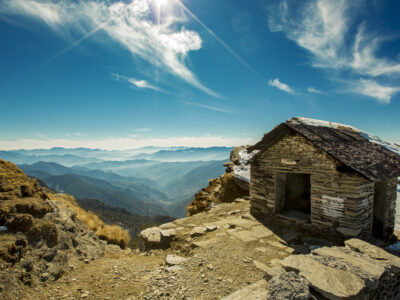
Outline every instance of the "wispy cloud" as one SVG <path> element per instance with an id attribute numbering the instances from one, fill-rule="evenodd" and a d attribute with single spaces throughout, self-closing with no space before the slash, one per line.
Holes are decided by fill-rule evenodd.
<path id="1" fill-rule="evenodd" d="M 130 51 L 134 58 L 139 58 L 146 61 L 167 73 L 173 74 L 208 94 L 216 97 L 220 97 L 217 93 L 203 85 L 185 63 L 185 59 L 190 52 L 201 49 L 202 41 L 198 33 L 187 29 L 181 25 L 186 19 L 181 9 L 171 9 L 170 13 L 165 17 L 161 23 L 152 21 L 154 14 L 154 1 L 148 0 L 134 0 L 128 3 L 122 1 L 116 2 L 85 1 L 81 0 L 76 1 L 28 0 L 4 0 L 0 5 L 0 14 L 7 15 L 19 15 L 40 21 L 64 37 L 72 35 L 82 35 L 86 38 L 90 37 L 88 33 L 100 31 L 106 33 L 109 39 Z M 68 51 L 72 47 L 67 47 Z"/>
<path id="2" fill-rule="evenodd" d="M 149 83 L 148 81 L 142 79 L 140 80 L 134 78 L 130 78 L 126 76 L 114 73 L 112 73 L 112 76 L 118 81 L 123 81 L 128 82 L 136 88 L 141 89 L 151 89 L 157 91 L 159 91 L 165 93 L 169 93 L 169 92 L 159 87 Z"/>
<path id="3" fill-rule="evenodd" d="M 221 108 L 213 106 L 205 105 L 197 103 L 189 102 L 182 102 L 185 103 L 187 105 L 194 106 L 209 110 L 220 112 L 232 114 L 236 114 L 235 112 L 228 109 Z"/>
<path id="4" fill-rule="evenodd" d="M 390 100 L 394 94 L 400 92 L 400 87 L 387 86 L 379 84 L 379 83 L 373 80 L 367 79 L 361 79 L 354 82 L 349 83 L 349 92 L 356 92 L 364 95 L 370 97 L 374 98 L 383 103 L 390 103 Z"/>
<path id="5" fill-rule="evenodd" d="M 202 136 L 165 137 L 150 138 L 146 138 L 138 136 L 122 137 L 112 137 L 105 139 L 28 139 L 6 140 L 0 140 L 0 149 L 4 150 L 23 149 L 32 149 L 57 147 L 74 148 L 82 147 L 89 148 L 98 148 L 108 150 L 117 150 L 132 149 L 149 146 L 170 147 L 182 146 L 189 147 L 201 147 L 224 146 L 236 146 L 248 144 L 254 144 L 257 140 L 256 138 L 248 137 L 236 138 L 217 135 L 204 135 Z"/>
<path id="6" fill-rule="evenodd" d="M 277 78 L 273 79 L 275 80 L 269 80 L 268 83 L 269 85 L 277 88 L 290 94 L 294 94 L 294 90 L 287 84 L 283 83 Z"/>
<path id="7" fill-rule="evenodd" d="M 271 31 L 283 31 L 288 38 L 294 41 L 301 47 L 307 50 L 312 56 L 312 66 L 341 72 L 341 76 L 348 75 L 352 87 L 361 94 L 389 103 L 391 98 L 398 92 L 398 82 L 392 87 L 384 86 L 380 83 L 383 77 L 386 81 L 400 75 L 400 64 L 398 60 L 385 57 L 381 57 L 377 54 L 383 43 L 391 40 L 386 36 L 367 31 L 367 25 L 365 21 L 357 23 L 357 12 L 363 9 L 365 1 L 361 0 L 348 1 L 344 0 L 308 0 L 300 4 L 286 1 L 282 1 L 278 7 L 271 8 L 269 19 L 269 26 Z"/>
<path id="8" fill-rule="evenodd" d="M 129 82 L 135 86 L 135 87 L 139 88 L 150 89 L 158 91 L 165 91 L 160 88 L 152 85 L 150 84 L 145 80 L 137 80 L 132 78 L 128 80 L 130 81 Z"/>
<path id="9" fill-rule="evenodd" d="M 307 87 L 307 91 L 310 93 L 315 94 L 323 94 L 323 93 L 322 91 L 317 89 L 313 87 L 309 87 L 308 89 Z"/>

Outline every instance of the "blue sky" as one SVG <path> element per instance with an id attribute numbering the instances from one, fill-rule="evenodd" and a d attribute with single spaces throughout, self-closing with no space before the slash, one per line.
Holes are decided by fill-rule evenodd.
<path id="1" fill-rule="evenodd" d="M 277 124 L 294 116 L 303 116 L 348 124 L 391 141 L 400 142 L 400 40 L 399 1 L 338 1 L 316 0 L 310 1 L 210 0 L 57 1 L 45 0 L 0 0 L 0 90 L 1 114 L 0 149 L 51 147 L 55 146 L 115 149 L 135 148 L 148 145 L 165 146 L 190 146 L 235 145 L 252 143 Z"/>

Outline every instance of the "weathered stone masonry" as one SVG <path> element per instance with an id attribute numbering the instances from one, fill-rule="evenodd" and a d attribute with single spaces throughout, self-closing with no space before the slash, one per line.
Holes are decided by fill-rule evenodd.
<path id="1" fill-rule="evenodd" d="M 318 147 L 302 135 L 293 131 L 280 137 L 273 136 L 274 141 L 251 160 L 251 179 L 250 184 L 251 212 L 265 221 L 276 219 L 286 222 L 290 222 L 317 233 L 343 239 L 350 237 L 356 237 L 368 240 L 378 231 L 380 237 L 386 238 L 393 234 L 395 209 L 397 177 L 375 182 L 363 176 Z M 284 205 L 280 200 L 285 195 L 285 181 L 293 174 L 299 174 L 297 181 L 302 182 L 303 178 L 309 177 L 309 203 L 310 209 L 308 222 L 288 216 L 281 212 Z M 286 209 L 291 209 L 290 205 L 286 204 Z M 296 188 L 289 192 L 295 194 Z"/>

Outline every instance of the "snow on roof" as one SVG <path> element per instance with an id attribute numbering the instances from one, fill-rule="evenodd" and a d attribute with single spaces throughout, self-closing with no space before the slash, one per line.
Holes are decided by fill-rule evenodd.
<path id="1" fill-rule="evenodd" d="M 234 165 L 233 169 L 235 177 L 244 181 L 249 182 L 250 182 L 250 166 L 248 162 L 258 151 L 259 150 L 255 150 L 249 153 L 248 154 L 247 149 L 243 149 L 238 152 L 240 158 L 239 163 L 241 164 L 237 165 Z"/>
<path id="2" fill-rule="evenodd" d="M 287 122 L 292 123 L 299 123 L 314 126 L 319 126 L 328 127 L 336 129 L 342 129 L 346 128 L 353 131 L 358 132 L 361 136 L 365 138 L 371 142 L 378 144 L 399 155 L 400 155 L 400 145 L 390 142 L 384 140 L 376 136 L 371 135 L 354 127 L 349 125 L 332 122 L 315 119 L 308 118 L 302 117 L 297 117 L 287 120 Z"/>

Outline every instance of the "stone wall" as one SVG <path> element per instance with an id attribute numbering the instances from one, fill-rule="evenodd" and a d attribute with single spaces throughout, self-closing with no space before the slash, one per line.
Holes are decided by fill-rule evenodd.
<path id="1" fill-rule="evenodd" d="M 368 240 L 372 234 L 374 189 L 375 185 L 363 177 L 343 166 L 336 160 L 309 142 L 303 137 L 299 135 L 291 135 L 284 138 L 254 159 L 251 163 L 251 180 L 250 185 L 251 209 L 253 214 L 265 219 L 276 218 L 282 220 L 282 216 L 277 214 L 276 199 L 275 195 L 277 174 L 284 172 L 310 174 L 311 190 L 311 224 L 301 223 L 295 223 L 324 235 L 328 234 L 340 239 L 351 237 L 357 237 Z M 395 197 L 395 188 L 388 190 L 387 205 L 388 232 L 393 228 Z M 395 181 L 391 180 L 386 183 L 392 186 Z M 344 171 L 339 172 L 338 168 Z"/>

